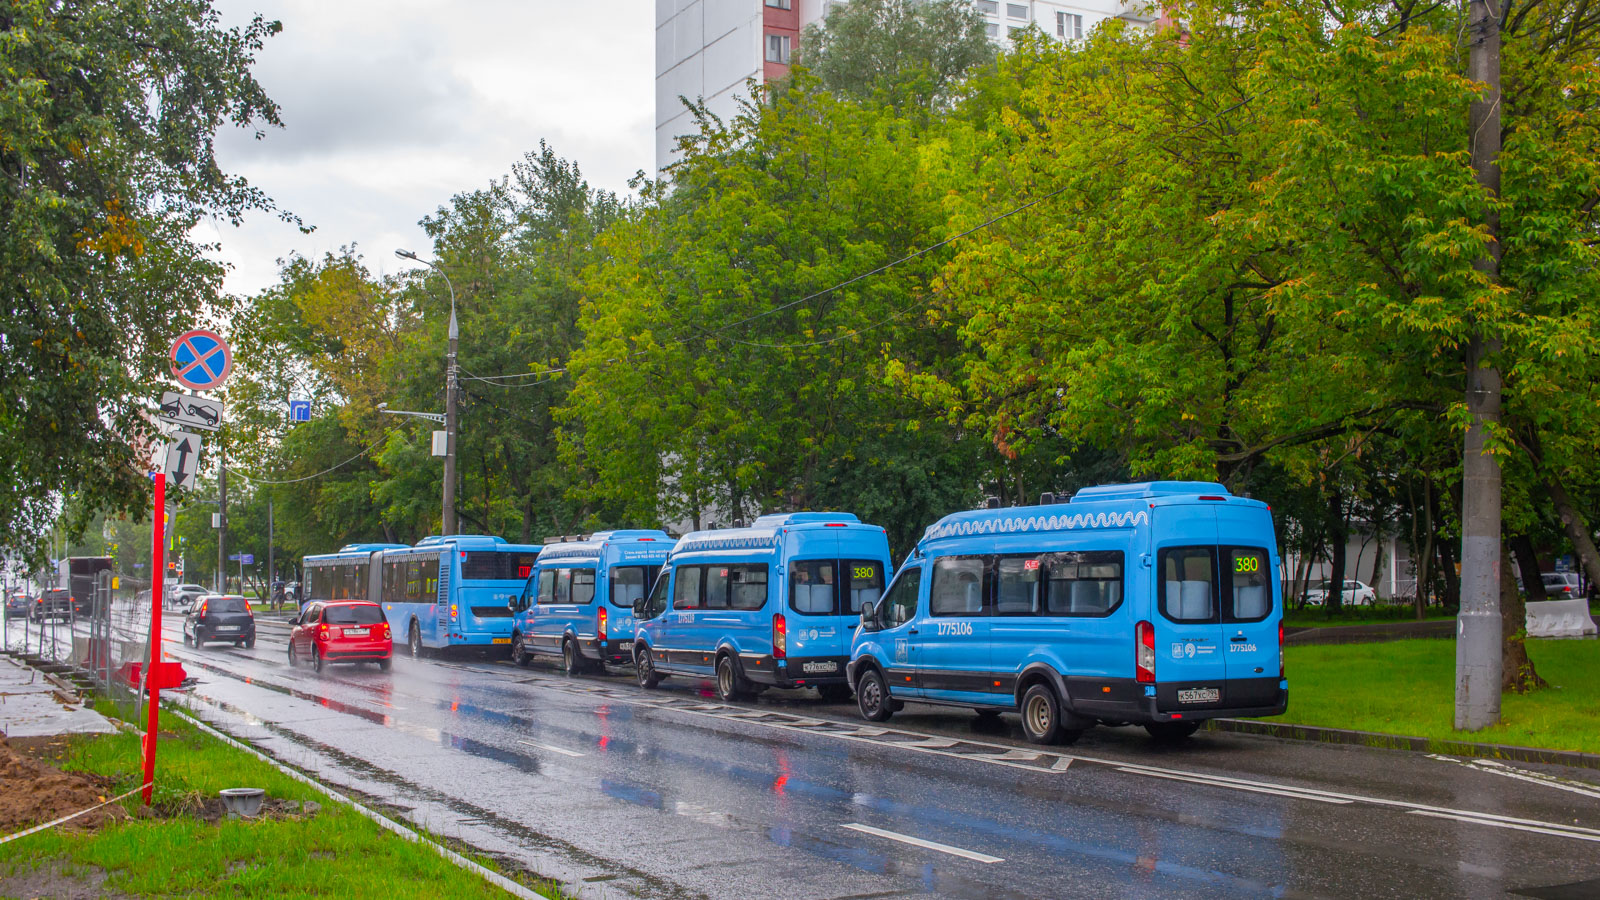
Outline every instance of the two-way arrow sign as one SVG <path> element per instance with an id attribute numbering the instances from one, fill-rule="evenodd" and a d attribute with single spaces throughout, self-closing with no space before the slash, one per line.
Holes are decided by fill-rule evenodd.
<path id="1" fill-rule="evenodd" d="M 179 431 L 172 434 L 166 448 L 164 470 L 170 484 L 183 488 L 191 487 L 198 468 L 202 443 L 200 435 Z"/>

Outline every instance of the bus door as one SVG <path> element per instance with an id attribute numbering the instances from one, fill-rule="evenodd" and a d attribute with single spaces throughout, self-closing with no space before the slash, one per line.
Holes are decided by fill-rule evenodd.
<path id="1" fill-rule="evenodd" d="M 1224 703 L 1224 683 L 1227 677 L 1226 640 L 1220 620 L 1220 583 L 1214 512 L 1207 508 L 1180 507 L 1164 513 L 1164 517 L 1184 515 L 1182 535 L 1194 543 L 1160 548 L 1156 575 L 1157 613 L 1153 615 L 1158 705 L 1165 712 L 1222 707 Z"/>
<path id="2" fill-rule="evenodd" d="M 1217 509 L 1221 547 L 1219 551 L 1223 601 L 1222 618 L 1226 641 L 1225 657 L 1229 684 L 1227 701 L 1230 707 L 1270 706 L 1278 702 L 1278 677 L 1281 669 L 1275 577 L 1270 549 L 1274 538 L 1269 514 L 1265 509 L 1229 505 Z"/>
<path id="3" fill-rule="evenodd" d="M 929 594 L 928 615 L 920 620 L 910 636 L 918 686 L 929 699 L 984 702 L 993 679 L 991 649 L 989 645 L 992 604 L 988 587 L 989 559 L 984 555 L 939 557 L 933 561 Z"/>

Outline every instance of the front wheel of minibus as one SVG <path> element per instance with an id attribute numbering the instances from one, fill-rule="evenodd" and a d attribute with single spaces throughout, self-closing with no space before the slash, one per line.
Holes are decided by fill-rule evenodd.
<path id="1" fill-rule="evenodd" d="M 868 721 L 883 722 L 890 718 L 896 707 L 889 694 L 889 689 L 880 672 L 876 669 L 868 668 L 860 677 L 857 683 L 855 692 L 860 715 Z"/>
<path id="2" fill-rule="evenodd" d="M 1190 737 L 1198 730 L 1200 723 L 1195 721 L 1189 722 L 1166 722 L 1148 723 L 1143 726 L 1155 742 L 1168 744 L 1182 742 Z"/>
<path id="3" fill-rule="evenodd" d="M 1030 687 L 1024 695 L 1020 709 L 1025 737 L 1031 742 L 1041 744 L 1072 744 L 1082 735 L 1082 729 L 1071 729 L 1064 727 L 1059 701 L 1054 690 L 1046 684 L 1040 683 Z"/>
<path id="4" fill-rule="evenodd" d="M 511 661 L 516 665 L 520 667 L 526 667 L 530 664 L 530 659 L 526 649 L 524 635 L 519 633 L 514 637 L 511 655 Z"/>
<path id="5" fill-rule="evenodd" d="M 655 689 L 663 678 L 654 669 L 652 656 L 648 647 L 642 644 L 635 647 L 634 656 L 638 684 L 644 689 Z"/>

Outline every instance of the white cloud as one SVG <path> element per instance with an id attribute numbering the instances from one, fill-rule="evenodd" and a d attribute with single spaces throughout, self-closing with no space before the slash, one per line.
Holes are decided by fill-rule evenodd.
<path id="1" fill-rule="evenodd" d="M 615 0 L 600 5 L 582 0 L 337 0 L 215 0 L 226 25 L 243 25 L 257 11 L 285 27 L 259 54 L 255 75 L 280 107 L 285 125 L 258 141 L 246 130 L 221 135 L 218 152 L 225 170 L 245 177 L 317 230 L 309 236 L 269 215 L 254 214 L 239 229 L 222 222 L 202 227 L 196 239 L 222 243 L 219 257 L 233 266 L 226 287 L 232 293 L 253 293 L 277 281 L 277 260 L 295 252 L 314 257 L 354 242 L 379 274 L 404 268 L 391 252 L 400 245 L 425 253 L 430 245 L 416 223 L 458 193 L 484 187 L 545 138 L 559 155 L 577 161 L 592 185 L 624 193 L 629 176 L 653 165 L 654 12 L 651 0 Z"/>

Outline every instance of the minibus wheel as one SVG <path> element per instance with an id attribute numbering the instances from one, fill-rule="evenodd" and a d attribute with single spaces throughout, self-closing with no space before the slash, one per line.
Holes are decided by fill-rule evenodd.
<path id="1" fill-rule="evenodd" d="M 1048 684 L 1036 683 L 1030 687 L 1024 695 L 1020 708 L 1025 736 L 1030 742 L 1042 744 L 1072 744 L 1082 735 L 1082 729 L 1064 728 L 1062 712 L 1056 693 Z"/>
<path id="2" fill-rule="evenodd" d="M 563 667 L 566 674 L 574 676 L 582 674 L 584 667 L 576 642 L 569 638 L 563 641 L 562 649 Z"/>
<path id="3" fill-rule="evenodd" d="M 654 669 L 652 656 L 647 646 L 635 646 L 634 655 L 638 684 L 645 689 L 655 689 L 663 678 Z"/>
<path id="4" fill-rule="evenodd" d="M 875 668 L 868 668 L 858 679 L 855 690 L 859 714 L 866 720 L 880 723 L 889 719 L 897 707 L 896 702 L 891 699 L 888 687 L 881 673 Z"/>
<path id="5" fill-rule="evenodd" d="M 749 692 L 742 675 L 738 670 L 734 657 L 730 654 L 724 654 L 719 659 L 716 671 L 716 687 L 719 698 L 725 702 L 733 702 L 748 699 Z"/>
<path id="6" fill-rule="evenodd" d="M 1143 726 L 1154 740 L 1161 743 L 1175 743 L 1183 741 L 1191 736 L 1198 730 L 1200 723 L 1196 721 L 1183 722 L 1164 722 L 1148 723 Z"/>
<path id="7" fill-rule="evenodd" d="M 524 641 L 524 636 L 519 633 L 514 640 L 511 656 L 511 661 L 516 665 L 520 667 L 525 667 L 529 665 L 529 660 Z"/>

